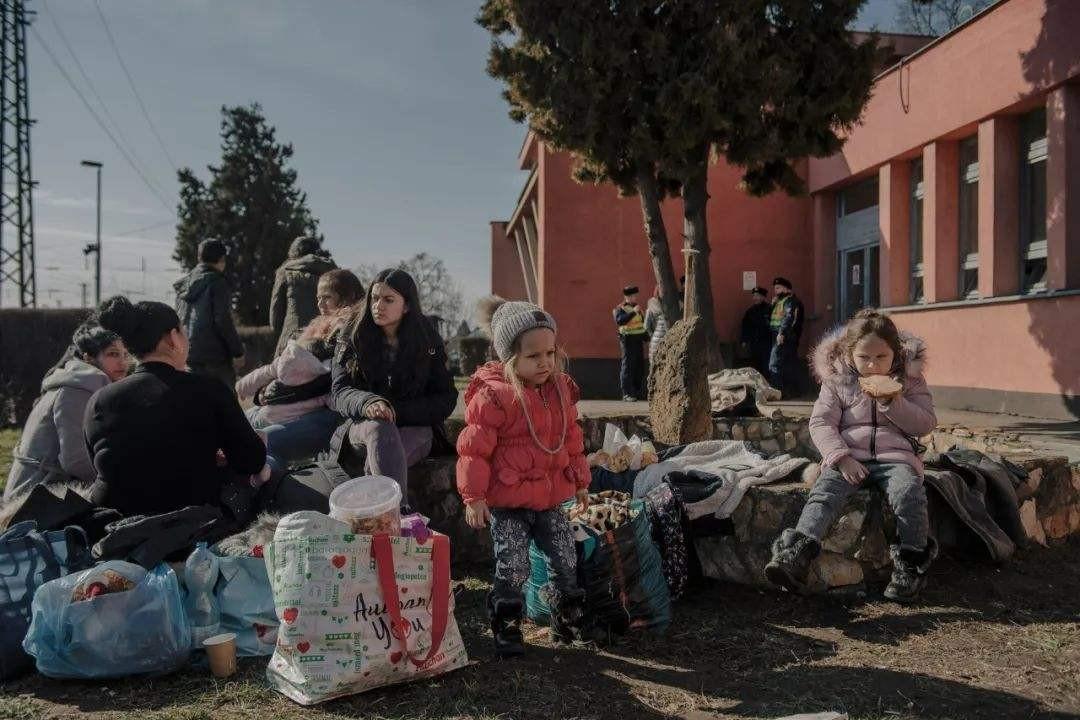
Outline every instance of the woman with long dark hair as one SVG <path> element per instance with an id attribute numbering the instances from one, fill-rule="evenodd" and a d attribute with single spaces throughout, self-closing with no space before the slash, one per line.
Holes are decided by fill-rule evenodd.
<path id="1" fill-rule="evenodd" d="M 339 338 L 332 368 L 331 405 L 342 415 L 354 421 L 348 436 L 352 447 L 365 447 L 368 472 L 394 478 L 402 488 L 403 503 L 407 497 L 407 469 L 429 455 L 436 437 L 444 436 L 443 424 L 456 406 L 457 394 L 448 366 L 444 343 L 423 313 L 415 280 L 403 269 L 387 269 L 379 273 L 369 287 L 365 304 Z"/>
<path id="2" fill-rule="evenodd" d="M 84 434 L 91 449 L 100 485 L 94 491 L 95 500 L 126 515 L 155 515 L 194 505 L 225 505 L 238 521 L 236 506 L 225 499 L 252 495 L 249 477 L 264 472 L 267 454 L 262 440 L 248 422 L 230 389 L 218 380 L 186 372 L 189 344 L 176 312 L 163 302 L 132 302 L 119 295 L 104 302 L 97 316 L 101 325 L 117 334 L 140 363 L 132 374 L 96 393 L 88 405 Z M 219 449 L 224 456 L 224 464 L 219 463 Z"/>
<path id="3" fill-rule="evenodd" d="M 93 393 L 126 375 L 129 362 L 128 354 L 118 335 L 92 322 L 85 322 L 75 330 L 68 350 L 58 363 L 47 372 L 41 386 L 42 393 L 30 413 L 13 456 L 13 461 L 4 492 L 5 501 L 40 484 L 61 481 L 89 485 L 95 481 L 96 473 L 83 436 L 83 423 L 87 405 Z"/>

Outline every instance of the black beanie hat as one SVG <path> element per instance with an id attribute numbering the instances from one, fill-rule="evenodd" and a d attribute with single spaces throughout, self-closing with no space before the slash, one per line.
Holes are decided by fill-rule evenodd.
<path id="1" fill-rule="evenodd" d="M 776 277 L 773 281 L 773 285 L 780 285 L 790 290 L 794 289 L 792 283 L 787 279 L 783 277 Z"/>

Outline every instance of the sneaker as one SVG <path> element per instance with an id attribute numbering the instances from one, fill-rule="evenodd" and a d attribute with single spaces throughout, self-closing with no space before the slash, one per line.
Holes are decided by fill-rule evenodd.
<path id="1" fill-rule="evenodd" d="M 523 655 L 525 651 L 522 629 L 523 603 L 519 600 L 488 597 L 488 608 L 491 624 L 496 655 L 501 658 L 509 658 Z"/>
<path id="2" fill-rule="evenodd" d="M 624 395 L 623 397 L 623 401 L 626 402 L 638 402 L 638 399 L 636 397 L 629 395 Z"/>
<path id="3" fill-rule="evenodd" d="M 791 592 L 802 593 L 806 588 L 806 580 L 811 564 L 820 552 L 820 543 L 792 528 L 787 528 L 774 542 L 772 549 L 772 558 L 765 568 L 765 576 L 771 582 Z"/>

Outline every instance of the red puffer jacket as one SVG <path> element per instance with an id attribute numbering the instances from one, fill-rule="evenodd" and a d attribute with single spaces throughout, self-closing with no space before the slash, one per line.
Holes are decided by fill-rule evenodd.
<path id="1" fill-rule="evenodd" d="M 576 404 L 580 396 L 579 388 L 568 375 L 560 373 L 539 388 L 526 388 L 523 392 L 525 408 L 518 398 L 512 385 L 505 380 L 502 363 L 491 362 L 481 367 L 474 374 L 466 391 L 466 427 L 458 438 L 457 486 L 465 503 L 484 500 L 491 508 L 549 510 L 575 495 L 576 490 L 588 487 L 591 477 L 584 454 L 583 435 L 578 425 Z M 549 449 L 558 448 L 565 421 L 565 440 L 558 454 L 549 454 L 539 447 L 530 432 L 525 414 L 528 410 L 538 439 Z M 560 410 L 560 391 L 561 386 L 564 407 Z"/>

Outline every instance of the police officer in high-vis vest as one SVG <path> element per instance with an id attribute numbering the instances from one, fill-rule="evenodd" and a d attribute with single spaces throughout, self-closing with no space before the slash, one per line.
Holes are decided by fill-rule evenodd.
<path id="1" fill-rule="evenodd" d="M 620 378 L 624 401 L 636 401 L 647 396 L 645 384 L 645 358 L 644 347 L 647 337 L 644 321 L 644 315 L 638 303 L 638 286 L 628 286 L 623 289 L 624 299 L 623 303 L 616 307 L 613 312 L 614 320 L 618 330 L 622 354 Z"/>

